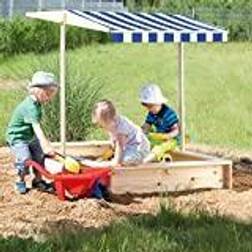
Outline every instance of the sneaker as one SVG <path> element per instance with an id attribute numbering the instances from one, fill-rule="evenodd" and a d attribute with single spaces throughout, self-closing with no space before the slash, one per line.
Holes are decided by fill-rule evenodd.
<path id="1" fill-rule="evenodd" d="M 100 187 L 100 183 L 96 183 L 92 190 L 91 195 L 91 197 L 98 199 L 102 199 L 103 198 L 102 189 Z"/>
<path id="2" fill-rule="evenodd" d="M 112 202 L 111 193 L 109 189 L 104 185 L 103 184 L 99 184 L 100 190 L 102 191 L 102 195 L 104 200 L 110 202 Z"/>
<path id="3" fill-rule="evenodd" d="M 34 188 L 38 189 L 38 190 L 43 192 L 54 193 L 55 191 L 54 187 L 52 183 L 47 183 L 43 180 L 39 180 L 33 179 L 32 182 L 32 188 Z"/>
<path id="4" fill-rule="evenodd" d="M 27 192 L 26 183 L 23 181 L 18 181 L 20 182 L 16 182 L 16 186 L 17 190 L 20 194 L 25 194 Z"/>
<path id="5" fill-rule="evenodd" d="M 107 187 L 102 184 L 98 182 L 99 183 L 96 183 L 92 191 L 91 196 L 92 197 L 96 198 L 97 199 L 104 199 L 106 201 L 111 201 L 111 197 L 109 196 L 111 196 L 107 188 Z"/>

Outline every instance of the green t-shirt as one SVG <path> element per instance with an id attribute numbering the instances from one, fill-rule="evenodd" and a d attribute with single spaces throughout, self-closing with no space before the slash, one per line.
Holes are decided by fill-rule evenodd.
<path id="1" fill-rule="evenodd" d="M 34 137 L 35 136 L 32 124 L 37 122 L 38 123 L 40 122 L 42 115 L 41 104 L 36 101 L 30 96 L 28 96 L 18 105 L 13 114 L 8 126 L 7 130 L 6 139 L 9 144 L 14 144 L 20 142 L 30 142 Z"/>

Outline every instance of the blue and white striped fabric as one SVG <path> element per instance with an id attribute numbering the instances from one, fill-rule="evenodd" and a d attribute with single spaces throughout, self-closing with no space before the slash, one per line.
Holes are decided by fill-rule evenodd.
<path id="1" fill-rule="evenodd" d="M 141 13 L 119 12 L 115 12 L 105 11 L 101 12 L 93 11 L 88 11 L 68 10 L 68 14 L 78 16 L 78 18 L 83 18 L 83 21 L 89 21 L 108 29 L 112 36 L 112 40 L 115 42 L 138 43 L 157 43 L 190 42 L 223 42 L 227 41 L 227 31 L 223 29 L 191 19 L 191 18 L 179 15 L 169 15 L 161 13 Z"/>

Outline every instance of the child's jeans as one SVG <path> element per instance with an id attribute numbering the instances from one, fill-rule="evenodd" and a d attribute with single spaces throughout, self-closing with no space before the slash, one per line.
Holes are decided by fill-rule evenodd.
<path id="1" fill-rule="evenodd" d="M 146 149 L 140 150 L 134 147 L 130 148 L 128 148 L 124 151 L 122 159 L 122 164 L 125 165 L 136 165 L 140 164 L 149 153 L 150 151 Z"/>
<path id="2" fill-rule="evenodd" d="M 44 155 L 38 139 L 35 138 L 32 142 L 28 143 L 22 143 L 22 142 L 11 145 L 10 146 L 11 150 L 15 157 L 15 167 L 19 176 L 23 178 L 25 174 L 27 174 L 25 163 L 27 160 L 31 159 L 43 165 L 44 157 Z"/>

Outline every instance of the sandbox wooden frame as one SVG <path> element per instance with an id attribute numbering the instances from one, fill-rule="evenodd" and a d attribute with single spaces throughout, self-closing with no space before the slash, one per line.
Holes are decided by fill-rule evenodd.
<path id="1" fill-rule="evenodd" d="M 180 191 L 188 191 L 200 189 L 219 189 L 223 188 L 232 189 L 232 161 L 218 158 L 203 154 L 187 151 L 175 151 L 171 153 L 173 160 L 172 162 L 167 162 L 151 163 L 137 166 L 117 167 L 112 169 L 111 191 L 116 194 L 120 194 L 131 193 L 135 194 L 162 193 Z M 111 147 L 108 141 L 89 141 L 87 142 L 76 142 L 66 143 L 66 150 L 68 154 L 98 157 L 108 149 Z M 54 145 L 60 147 L 60 143 Z"/>

